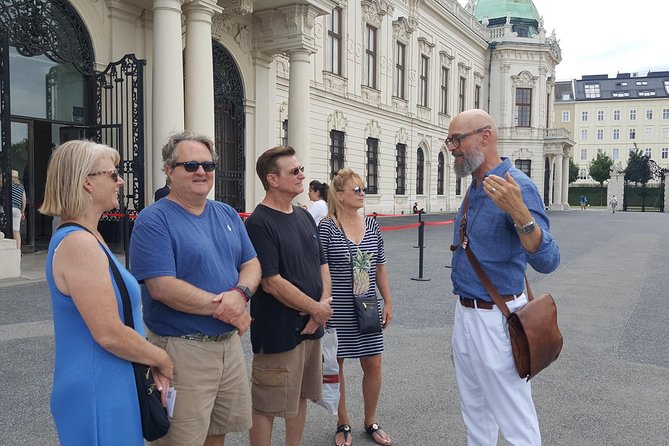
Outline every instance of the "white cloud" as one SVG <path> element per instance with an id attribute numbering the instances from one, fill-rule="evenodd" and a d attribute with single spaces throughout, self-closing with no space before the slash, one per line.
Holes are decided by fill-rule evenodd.
<path id="1" fill-rule="evenodd" d="M 533 0 L 539 13 L 544 19 L 544 26 L 548 34 L 555 30 L 562 52 L 562 61 L 556 69 L 558 80 L 579 79 L 582 75 L 601 74 L 608 74 L 612 76 L 619 72 L 637 72 L 644 76 L 648 70 L 657 71 L 669 71 L 669 53 L 666 48 L 665 23 L 667 6 L 664 0 L 641 0 L 634 3 L 622 3 L 587 0 Z M 461 4 L 466 4 L 466 0 L 460 0 Z"/>

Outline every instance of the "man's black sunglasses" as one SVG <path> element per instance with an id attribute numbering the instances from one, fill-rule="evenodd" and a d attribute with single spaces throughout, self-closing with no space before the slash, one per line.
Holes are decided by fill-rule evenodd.
<path id="1" fill-rule="evenodd" d="M 184 162 L 178 162 L 174 164 L 174 167 L 183 166 L 186 171 L 192 173 L 197 171 L 201 165 L 205 172 L 211 172 L 215 170 L 216 166 L 215 162 L 209 161 L 201 162 L 189 161 Z"/>

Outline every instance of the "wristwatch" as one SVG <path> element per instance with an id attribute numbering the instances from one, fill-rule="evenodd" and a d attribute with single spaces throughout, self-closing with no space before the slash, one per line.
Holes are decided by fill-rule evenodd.
<path id="1" fill-rule="evenodd" d="M 535 220 L 531 220 L 530 222 L 524 223 L 524 224 L 520 226 L 516 226 L 516 230 L 521 234 L 526 235 L 531 234 L 535 229 L 536 225 Z"/>
<path id="2" fill-rule="evenodd" d="M 242 285 L 239 285 L 232 289 L 236 290 L 242 294 L 247 302 L 249 302 L 252 296 L 251 290 L 247 287 Z"/>

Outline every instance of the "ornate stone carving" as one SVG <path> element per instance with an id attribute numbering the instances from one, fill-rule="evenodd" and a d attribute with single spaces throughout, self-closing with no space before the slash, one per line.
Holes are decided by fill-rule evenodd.
<path id="1" fill-rule="evenodd" d="M 458 65 L 458 71 L 460 76 L 467 77 L 471 68 L 471 66 L 465 65 L 467 64 L 463 62 L 459 62 Z"/>
<path id="2" fill-rule="evenodd" d="M 362 88 L 362 97 L 363 101 L 367 104 L 372 105 L 379 107 L 381 102 L 381 96 L 380 91 L 372 88 L 367 87 L 363 85 Z"/>
<path id="3" fill-rule="evenodd" d="M 416 85 L 416 81 L 417 71 L 416 69 L 410 69 L 408 78 L 409 84 L 410 86 L 414 86 Z"/>
<path id="4" fill-rule="evenodd" d="M 371 119 L 365 127 L 364 132 L 365 138 L 371 138 L 380 139 L 381 133 L 381 129 L 379 124 L 377 120 Z"/>
<path id="5" fill-rule="evenodd" d="M 244 16 L 253 13 L 253 0 L 218 0 L 218 5 L 224 8 L 224 14 L 229 16 L 233 14 L 235 15 Z"/>
<path id="6" fill-rule="evenodd" d="M 361 4 L 363 12 L 363 20 L 373 26 L 380 27 L 383 19 L 385 15 L 392 15 L 394 10 L 393 2 L 389 0 L 362 0 Z"/>
<path id="7" fill-rule="evenodd" d="M 539 78 L 538 76 L 532 76 L 532 74 L 527 71 L 523 71 L 517 75 L 511 76 L 513 83 L 513 87 L 526 87 L 530 88 L 535 86 L 536 83 Z"/>
<path id="8" fill-rule="evenodd" d="M 332 73 L 324 71 L 323 74 L 323 81 L 325 90 L 331 92 L 347 97 L 348 88 L 347 84 L 348 80 L 347 79 Z"/>
<path id="9" fill-rule="evenodd" d="M 398 20 L 392 21 L 393 32 L 393 36 L 395 40 L 399 40 L 405 44 L 409 42 L 410 36 L 416 28 L 412 26 L 411 21 L 404 17 L 399 17 Z"/>
<path id="10" fill-rule="evenodd" d="M 450 124 L 451 119 L 450 115 L 439 113 L 439 124 L 441 128 L 448 128 L 448 127 Z"/>
<path id="11" fill-rule="evenodd" d="M 475 85 L 479 85 L 479 86 L 483 84 L 484 76 L 483 74 L 477 71 L 475 71 L 474 74 Z"/>
<path id="12" fill-rule="evenodd" d="M 440 56 L 440 62 L 442 66 L 452 67 L 452 61 L 453 63 L 454 57 L 449 53 L 452 51 L 448 50 L 443 50 L 439 52 Z"/>
<path id="13" fill-rule="evenodd" d="M 416 106 L 417 112 L 417 117 L 422 120 L 425 121 L 429 122 L 430 120 L 431 114 L 431 110 L 432 109 L 418 105 Z"/>
<path id="14" fill-rule="evenodd" d="M 405 115 L 409 114 L 408 102 L 407 100 L 396 97 L 392 97 L 392 103 L 393 111 L 397 113 L 401 113 Z"/>
<path id="15" fill-rule="evenodd" d="M 346 128 L 348 124 L 348 120 L 344 116 L 343 112 L 339 110 L 335 110 L 328 118 L 328 129 L 337 131 L 346 132 Z"/>
<path id="16" fill-rule="evenodd" d="M 289 78 L 289 69 L 290 65 L 289 58 L 282 54 L 278 54 L 274 56 L 274 60 L 276 63 L 276 71 L 278 77 Z"/>
<path id="17" fill-rule="evenodd" d="M 424 37 L 420 37 L 416 40 L 418 40 L 419 48 L 420 53 L 429 56 L 431 56 L 432 53 L 432 49 L 436 46 L 426 38 Z"/>
<path id="18" fill-rule="evenodd" d="M 245 54 L 248 54 L 251 48 L 251 35 L 247 24 L 236 22 L 229 16 L 221 15 L 215 15 L 212 19 L 212 36 L 217 40 L 221 40 L 224 34 L 231 35 L 237 44 Z"/>
<path id="19" fill-rule="evenodd" d="M 395 140 L 396 144 L 408 144 L 409 139 L 409 135 L 405 128 L 403 127 L 396 132 L 395 136 Z"/>

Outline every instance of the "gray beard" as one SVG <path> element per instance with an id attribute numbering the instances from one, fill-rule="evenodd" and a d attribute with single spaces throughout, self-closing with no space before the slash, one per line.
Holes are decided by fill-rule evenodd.
<path id="1" fill-rule="evenodd" d="M 463 157 L 460 163 L 457 157 L 453 165 L 454 170 L 457 177 L 460 178 L 466 177 L 470 175 L 477 169 L 482 165 L 485 159 L 482 152 L 475 151 L 470 154 Z"/>

